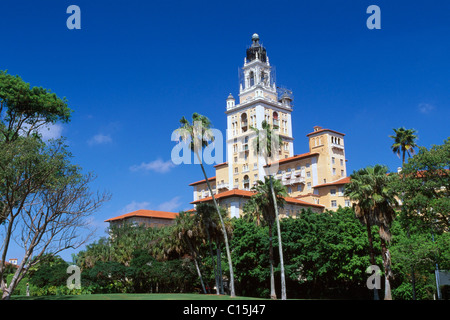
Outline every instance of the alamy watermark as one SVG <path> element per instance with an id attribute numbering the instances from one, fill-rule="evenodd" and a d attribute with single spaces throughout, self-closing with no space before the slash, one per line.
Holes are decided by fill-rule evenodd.
<path id="1" fill-rule="evenodd" d="M 67 280 L 66 284 L 68 289 L 70 290 L 77 289 L 81 289 L 81 270 L 78 266 L 74 265 L 72 265 L 67 268 L 66 272 L 70 275 Z"/>
<path id="2" fill-rule="evenodd" d="M 371 290 L 376 289 L 381 289 L 381 273 L 380 268 L 376 265 L 371 265 L 366 269 L 366 273 L 371 274 L 368 278 L 366 282 L 366 284 L 367 288 Z"/>

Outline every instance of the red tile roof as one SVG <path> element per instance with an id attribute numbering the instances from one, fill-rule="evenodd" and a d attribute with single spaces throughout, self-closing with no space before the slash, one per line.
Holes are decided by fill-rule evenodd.
<path id="1" fill-rule="evenodd" d="M 306 153 L 298 155 L 294 155 L 293 157 L 289 157 L 287 158 L 281 159 L 277 162 L 273 162 L 278 164 L 280 164 L 278 165 L 293 161 L 305 158 L 315 156 L 320 154 L 318 153 L 313 153 L 309 152 L 307 153 Z M 268 165 L 264 166 L 267 167 L 267 166 Z"/>
<path id="2" fill-rule="evenodd" d="M 206 179 L 205 179 L 195 182 L 192 183 L 188 185 L 190 186 L 193 186 L 198 184 L 205 183 L 206 181 Z M 216 178 L 215 176 L 207 179 L 209 180 L 207 181 L 211 181 L 216 180 Z"/>
<path id="3" fill-rule="evenodd" d="M 219 199 L 228 197 L 237 196 L 246 197 L 250 197 L 255 194 L 254 192 L 243 190 L 236 189 L 232 189 L 224 192 L 219 193 L 215 195 L 215 199 Z M 191 204 L 196 204 L 201 202 L 212 201 L 212 196 L 208 197 L 191 202 Z"/>
<path id="4" fill-rule="evenodd" d="M 229 165 L 228 164 L 227 162 L 223 162 L 223 163 L 218 164 L 213 167 L 217 167 L 225 165 Z"/>
<path id="5" fill-rule="evenodd" d="M 250 191 L 235 189 L 227 191 L 215 195 L 215 199 L 218 200 L 224 198 L 237 196 L 239 197 L 243 197 L 250 198 L 251 196 L 257 194 L 255 193 Z M 287 203 L 300 204 L 306 206 L 311 206 L 315 207 L 324 208 L 325 206 L 319 204 L 315 204 L 311 203 L 301 200 L 289 197 L 285 197 L 284 200 L 285 199 Z M 195 204 L 203 202 L 211 201 L 213 197 L 209 197 L 201 199 L 191 202 L 191 204 Z"/>
<path id="6" fill-rule="evenodd" d="M 314 188 L 318 188 L 328 186 L 342 185 L 345 184 L 350 183 L 351 178 L 350 177 L 346 177 L 339 180 L 333 182 L 327 183 L 322 184 L 314 186 Z"/>
<path id="7" fill-rule="evenodd" d="M 133 217 L 139 217 L 154 218 L 167 219 L 174 220 L 178 215 L 178 213 L 161 211 L 145 210 L 138 210 L 133 212 L 129 213 L 113 218 L 106 220 L 105 221 L 105 222 L 109 222 L 121 220 Z"/>
<path id="8" fill-rule="evenodd" d="M 345 136 L 345 134 L 343 133 L 338 132 L 334 130 L 328 129 L 319 129 L 321 130 L 314 131 L 306 135 L 307 136 L 308 136 L 319 133 L 325 132 L 327 131 L 339 134 L 340 135 Z"/>

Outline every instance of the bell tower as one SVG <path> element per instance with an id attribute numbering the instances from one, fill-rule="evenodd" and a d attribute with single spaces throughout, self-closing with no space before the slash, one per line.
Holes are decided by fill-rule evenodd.
<path id="1" fill-rule="evenodd" d="M 293 99 L 291 91 L 277 87 L 275 69 L 270 63 L 266 48 L 261 45 L 259 35 L 255 33 L 252 37 L 252 44 L 246 51 L 243 67 L 239 68 L 239 98 L 237 102 L 231 94 L 227 97 L 227 153 L 229 189 L 240 189 L 249 190 L 258 180 L 262 180 L 265 175 L 264 166 L 266 161 L 261 157 L 256 155 L 253 149 L 256 133 L 251 128 L 262 129 L 262 124 L 264 120 L 279 134 L 283 141 L 278 152 L 278 160 L 294 156 L 291 114 L 293 108 L 292 103 Z"/>

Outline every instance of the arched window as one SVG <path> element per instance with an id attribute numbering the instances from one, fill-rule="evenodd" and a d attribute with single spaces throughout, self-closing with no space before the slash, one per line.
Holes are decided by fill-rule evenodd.
<path id="1" fill-rule="evenodd" d="M 246 113 L 242 113 L 241 118 L 241 126 L 242 132 L 246 132 L 248 128 L 247 114 Z"/>
<path id="2" fill-rule="evenodd" d="M 253 71 L 251 71 L 249 77 L 250 87 L 254 85 L 255 83 L 255 76 Z"/>
<path id="3" fill-rule="evenodd" d="M 250 184 L 249 177 L 248 175 L 245 175 L 243 179 L 243 185 L 244 189 L 248 189 L 250 188 Z"/>

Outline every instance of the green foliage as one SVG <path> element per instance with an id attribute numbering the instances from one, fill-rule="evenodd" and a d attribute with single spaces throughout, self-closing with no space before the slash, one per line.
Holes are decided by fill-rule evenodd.
<path id="1" fill-rule="evenodd" d="M 432 225 L 439 230 L 445 231 L 450 231 L 450 137 L 441 145 L 434 145 L 429 150 L 423 147 L 420 148 L 418 154 L 411 158 L 403 167 L 401 177 L 393 184 L 393 188 L 396 188 L 402 196 L 404 203 L 405 214 L 415 223 L 421 223 L 428 226 Z"/>
<path id="2" fill-rule="evenodd" d="M 351 297 L 370 298 L 371 293 L 366 287 L 366 269 L 370 264 L 368 254 L 369 249 L 365 227 L 355 218 L 353 210 L 349 208 L 339 208 L 337 212 L 329 212 L 318 214 L 309 210 L 305 211 L 297 218 L 285 218 L 281 220 L 281 226 L 287 283 L 288 296 L 294 298 L 342 298 Z M 247 221 L 243 219 L 235 219 L 233 223 L 233 236 L 231 244 L 233 251 L 233 256 L 240 293 L 244 295 L 254 296 L 267 298 L 269 294 L 269 247 L 268 226 L 259 227 L 252 221 Z M 279 266 L 275 271 L 279 278 Z M 381 258 L 376 262 L 381 265 Z M 377 253 L 381 248 L 377 247 Z"/>
<path id="3" fill-rule="evenodd" d="M 69 264 L 61 258 L 57 256 L 47 255 L 42 260 L 38 265 L 34 266 L 32 271 L 30 271 L 29 276 L 30 278 L 29 283 L 37 287 L 60 286 L 65 285 L 68 277 L 67 270 Z"/>
<path id="4" fill-rule="evenodd" d="M 18 76 L 13 76 L 4 71 L 0 70 L 0 141 L 4 141 L 8 142 L 16 139 L 21 135 L 25 136 L 36 135 L 36 130 L 41 127 L 51 123 L 62 122 L 68 122 L 71 116 L 72 110 L 68 108 L 66 98 L 61 99 L 54 93 L 47 89 L 40 87 L 30 87 L 30 84 L 25 82 Z"/>
<path id="5" fill-rule="evenodd" d="M 290 280 L 290 289 L 300 297 L 315 297 L 340 298 L 352 296 L 357 297 L 368 297 L 370 293 L 365 286 L 366 277 L 365 270 L 370 265 L 368 253 L 369 249 L 365 228 L 355 219 L 353 210 L 340 208 L 335 212 L 326 212 L 320 215 L 309 210 L 302 212 L 301 217 L 282 219 L 283 246 L 285 253 L 287 274 Z"/>
<path id="6" fill-rule="evenodd" d="M 255 223 L 247 221 L 243 219 L 233 219 L 233 234 L 230 245 L 233 249 L 233 264 L 236 270 L 235 274 L 240 294 L 245 296 L 268 297 L 270 284 L 269 281 L 270 274 L 269 267 L 269 250 L 268 227 L 258 227 Z"/>

